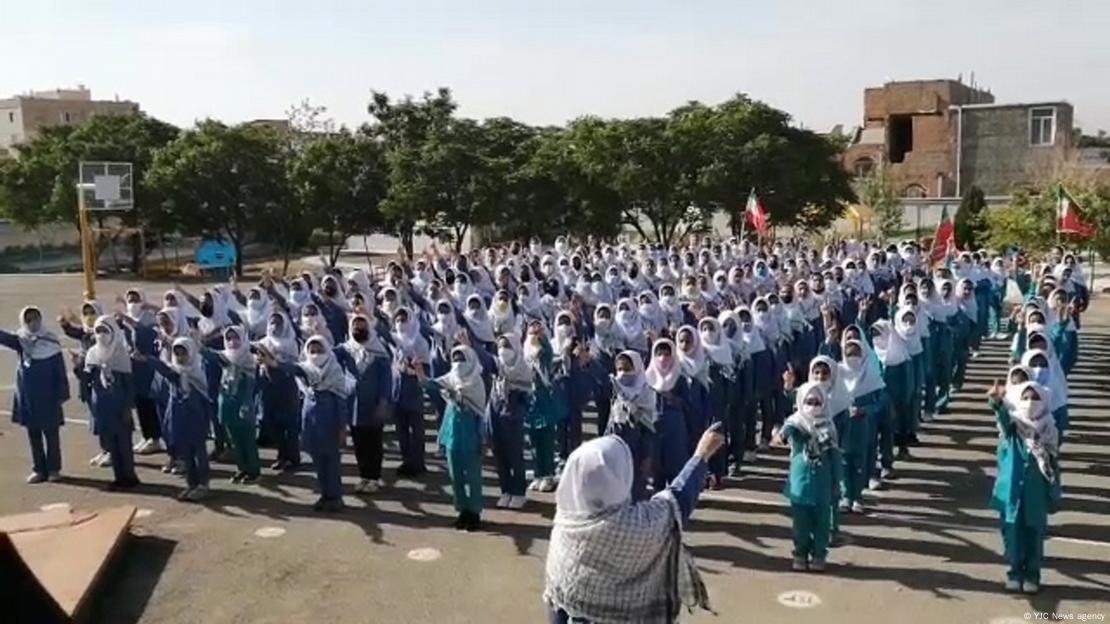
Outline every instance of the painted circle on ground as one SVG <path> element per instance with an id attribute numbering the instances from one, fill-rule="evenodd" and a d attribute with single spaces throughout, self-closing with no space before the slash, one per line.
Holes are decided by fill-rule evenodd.
<path id="1" fill-rule="evenodd" d="M 71 505 L 67 502 L 58 502 L 56 503 L 52 503 L 40 506 L 40 510 L 46 512 L 64 509 L 69 510 Z"/>
<path id="2" fill-rule="evenodd" d="M 804 590 L 792 590 L 778 595 L 777 600 L 781 605 L 793 608 L 813 608 L 821 605 L 821 600 L 818 595 L 812 592 Z"/>
<path id="3" fill-rule="evenodd" d="M 287 532 L 284 528 L 272 526 L 262 527 L 254 531 L 255 536 L 263 538 L 275 538 L 283 535 Z"/>
<path id="4" fill-rule="evenodd" d="M 139 508 L 135 514 L 135 518 L 145 518 L 150 516 L 155 512 L 151 509 L 145 508 Z"/>
<path id="5" fill-rule="evenodd" d="M 411 560 L 421 562 L 430 562 L 440 559 L 442 555 L 438 549 L 432 548 L 418 548 L 409 551 L 407 557 Z"/>

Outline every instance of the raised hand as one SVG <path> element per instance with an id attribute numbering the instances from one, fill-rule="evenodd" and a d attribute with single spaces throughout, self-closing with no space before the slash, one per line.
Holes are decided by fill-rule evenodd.
<path id="1" fill-rule="evenodd" d="M 991 388 L 988 392 L 988 397 L 997 400 L 1001 400 L 1004 395 L 1005 391 L 1004 387 L 999 380 L 995 379 Z"/>

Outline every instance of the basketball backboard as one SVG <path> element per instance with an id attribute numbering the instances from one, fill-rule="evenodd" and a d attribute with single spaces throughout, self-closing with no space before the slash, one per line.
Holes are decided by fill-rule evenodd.
<path id="1" fill-rule="evenodd" d="M 132 164 L 124 162 L 82 161 L 79 165 L 79 182 L 78 191 L 84 194 L 84 206 L 87 211 L 128 211 L 134 209 L 132 179 Z"/>

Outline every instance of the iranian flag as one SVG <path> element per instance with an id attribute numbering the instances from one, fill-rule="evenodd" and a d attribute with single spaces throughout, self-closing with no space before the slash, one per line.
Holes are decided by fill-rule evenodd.
<path id="1" fill-rule="evenodd" d="M 930 254 L 930 264 L 935 264 L 942 261 L 947 257 L 949 253 L 955 250 L 954 222 L 949 218 L 947 206 L 944 206 L 940 222 L 938 224 L 933 239 Z"/>
<path id="2" fill-rule="evenodd" d="M 1062 186 L 1058 186 L 1057 232 L 1063 234 L 1072 234 L 1082 238 L 1089 238 L 1094 235 L 1095 229 L 1093 225 L 1084 221 L 1079 213 L 1078 206 Z"/>
<path id="3" fill-rule="evenodd" d="M 765 234 L 768 226 L 766 213 L 763 206 L 753 188 L 746 203 L 745 212 L 745 222 L 751 223 L 754 228 L 762 235 Z"/>

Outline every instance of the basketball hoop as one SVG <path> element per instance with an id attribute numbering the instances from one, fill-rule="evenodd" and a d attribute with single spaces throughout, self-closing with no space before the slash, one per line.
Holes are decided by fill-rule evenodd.
<path id="1" fill-rule="evenodd" d="M 113 228 L 93 228 L 90 223 L 89 212 L 125 212 L 134 210 L 132 163 L 123 162 L 97 161 L 81 161 L 78 165 L 78 214 L 81 233 L 83 266 L 85 282 L 85 298 L 90 299 L 95 298 L 95 284 L 97 256 L 96 239 L 101 233 L 110 232 L 112 242 L 122 234 L 138 234 L 143 256 L 145 261 L 145 238 L 142 228 L 117 227 Z"/>

